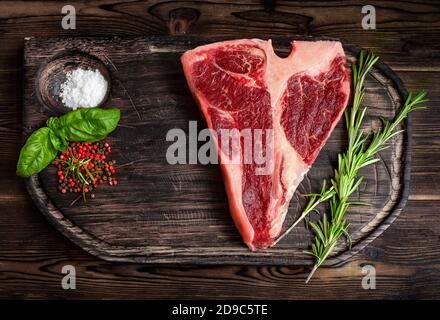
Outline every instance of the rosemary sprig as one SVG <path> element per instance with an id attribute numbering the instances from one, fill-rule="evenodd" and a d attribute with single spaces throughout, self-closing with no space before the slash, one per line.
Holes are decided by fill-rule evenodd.
<path id="1" fill-rule="evenodd" d="M 282 235 L 275 240 L 273 245 L 275 245 L 285 237 L 289 233 L 295 228 L 297 224 L 307 217 L 309 213 L 317 210 L 316 207 L 323 202 L 327 201 L 334 195 L 335 191 L 332 185 L 328 190 L 326 187 L 326 181 L 324 178 L 320 194 L 305 194 L 306 197 L 311 197 L 306 207 L 301 214 L 289 228 L 284 231 Z"/>
<path id="2" fill-rule="evenodd" d="M 422 108 L 421 104 L 425 102 L 426 93 L 422 90 L 415 97 L 410 93 L 401 109 L 393 120 L 389 121 L 382 119 L 384 127 L 373 134 L 371 142 L 366 142 L 371 137 L 360 128 L 368 107 L 360 107 L 364 94 L 364 83 L 365 77 L 379 58 L 370 52 L 365 60 L 361 51 L 358 64 L 353 64 L 353 83 L 354 91 L 353 106 L 345 111 L 345 115 L 349 144 L 346 152 L 338 155 L 338 167 L 331 182 L 335 191 L 330 200 L 330 214 L 325 214 L 318 223 L 308 222 L 315 234 L 314 242 L 309 253 L 316 259 L 313 268 L 305 283 L 310 280 L 314 273 L 318 269 L 331 253 L 340 237 L 345 234 L 350 239 L 347 231 L 349 224 L 345 218 L 347 211 L 351 205 L 356 203 L 348 201 L 350 196 L 356 191 L 363 180 L 362 176 L 358 178 L 358 172 L 362 168 L 379 161 L 375 154 L 387 148 L 386 143 L 393 137 L 404 130 L 396 130 L 410 112 Z"/>
<path id="3" fill-rule="evenodd" d="M 397 128 L 410 112 L 422 108 L 421 104 L 425 102 L 426 93 L 422 90 L 415 97 L 410 93 L 396 117 L 391 121 L 383 120 L 383 127 L 371 136 L 361 129 L 361 125 L 366 113 L 367 107 L 362 107 L 361 103 L 364 96 L 364 79 L 379 58 L 370 52 L 365 59 L 361 51 L 357 64 L 353 64 L 352 69 L 354 94 L 352 107 L 345 110 L 345 119 L 348 135 L 348 147 L 346 152 L 338 155 L 338 167 L 334 172 L 334 177 L 331 181 L 331 185 L 327 190 L 324 183 L 320 193 L 312 195 L 304 211 L 291 227 L 286 231 L 289 231 L 310 213 L 315 210 L 317 205 L 327 200 L 331 201 L 329 214 L 324 214 L 317 223 L 309 221 L 309 225 L 315 234 L 314 241 L 309 252 L 315 259 L 313 268 L 306 281 L 307 283 L 333 250 L 341 236 L 345 235 L 351 240 L 347 231 L 349 224 L 345 218 L 349 205 L 364 204 L 357 202 L 350 202 L 348 197 L 356 191 L 363 180 L 362 176 L 358 177 L 358 171 L 363 168 L 380 160 L 376 157 L 377 153 L 387 148 L 386 143 L 393 137 L 401 132 Z M 286 236 L 285 232 L 282 237 Z"/>

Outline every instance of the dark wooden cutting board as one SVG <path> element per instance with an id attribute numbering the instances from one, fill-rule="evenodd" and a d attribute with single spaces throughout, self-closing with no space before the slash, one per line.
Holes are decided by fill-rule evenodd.
<path id="1" fill-rule="evenodd" d="M 116 131 L 107 138 L 112 147 L 113 157 L 117 162 L 119 186 L 103 186 L 97 190 L 95 199 L 84 202 L 73 194 L 62 195 L 56 189 L 55 169 L 51 167 L 26 180 L 27 188 L 38 207 L 59 231 L 85 250 L 105 260 L 150 263 L 233 264 L 269 264 L 290 265 L 311 263 L 310 258 L 302 252 L 309 247 L 311 233 L 301 224 L 275 247 L 251 253 L 244 244 L 230 217 L 227 200 L 220 171 L 217 165 L 168 165 L 165 152 L 172 142 L 165 141 L 166 133 L 173 128 L 181 128 L 187 132 L 189 120 L 197 120 L 199 131 L 206 126 L 190 93 L 183 75 L 179 59 L 183 52 L 196 46 L 223 39 L 199 39 L 183 37 L 131 38 L 31 38 L 25 40 L 24 73 L 24 137 L 43 125 L 48 117 L 62 114 L 67 109 L 51 107 L 41 96 L 41 76 L 56 59 L 72 60 L 72 65 L 78 62 L 78 54 L 99 62 L 108 72 L 111 82 L 111 92 L 103 107 L 116 107 L 121 109 L 121 121 Z M 349 251 L 342 241 L 329 261 L 329 265 L 342 262 L 361 249 L 383 232 L 399 214 L 406 201 L 409 188 L 409 147 L 410 125 L 409 120 L 401 126 L 406 131 L 395 137 L 389 147 L 380 154 L 381 161 L 363 170 L 364 180 L 355 200 L 370 202 L 371 206 L 351 207 L 349 217 L 353 248 Z M 371 130 L 380 127 L 379 115 L 388 119 L 394 116 L 406 93 L 399 78 L 381 61 L 367 79 L 364 104 L 369 106 L 364 130 Z M 311 169 L 291 201 L 285 227 L 293 221 L 304 204 L 303 194 L 318 191 L 321 179 L 331 176 L 338 155 L 346 146 L 345 133 L 342 121 L 336 128 Z M 282 38 L 274 39 L 276 51 L 281 55 L 288 55 L 291 39 L 304 39 L 298 37 L 290 39 Z M 353 61 L 359 50 L 355 45 L 343 44 L 349 60 Z"/>

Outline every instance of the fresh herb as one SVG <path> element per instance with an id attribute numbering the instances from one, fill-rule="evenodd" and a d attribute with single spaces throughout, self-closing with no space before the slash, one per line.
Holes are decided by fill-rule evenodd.
<path id="1" fill-rule="evenodd" d="M 275 240 L 273 245 L 277 244 L 280 241 L 295 228 L 297 224 L 307 217 L 313 211 L 317 211 L 316 207 L 320 204 L 328 200 L 335 194 L 335 190 L 333 186 L 327 189 L 326 186 L 326 180 L 323 180 L 321 191 L 319 194 L 305 194 L 304 197 L 310 197 L 310 199 L 306 206 L 299 217 L 295 221 L 289 228 L 284 231 L 284 233 Z"/>
<path id="2" fill-rule="evenodd" d="M 69 141 L 82 141 L 93 142 L 104 139 L 107 135 L 115 129 L 120 119 L 120 111 L 114 108 L 110 109 L 92 108 L 88 109 L 79 109 L 68 113 L 58 118 L 53 116 L 47 120 L 47 127 L 40 128 L 29 137 L 21 150 L 17 166 L 17 175 L 23 177 L 28 177 L 41 171 L 56 157 L 58 151 L 66 152 Z"/>
<path id="3" fill-rule="evenodd" d="M 363 203 L 350 201 L 349 197 L 356 191 L 363 180 L 362 176 L 358 176 L 359 170 L 378 161 L 377 153 L 387 148 L 386 143 L 393 137 L 404 130 L 398 130 L 399 126 L 409 113 L 417 109 L 425 108 L 421 106 L 425 101 L 426 92 L 420 91 L 415 97 L 410 93 L 396 117 L 391 121 L 383 120 L 383 127 L 371 136 L 361 129 L 362 122 L 366 113 L 367 107 L 362 107 L 361 103 L 364 96 L 364 79 L 379 58 L 370 52 L 365 59 L 361 51 L 358 61 L 352 67 L 354 95 L 352 107 L 345 110 L 345 120 L 348 133 L 348 147 L 346 152 L 338 155 L 338 167 L 335 171 L 330 187 L 327 189 L 324 182 L 320 194 L 312 194 L 304 211 L 291 227 L 286 231 L 289 231 L 311 212 L 316 211 L 316 207 L 323 202 L 330 200 L 330 212 L 322 214 L 322 219 L 316 223 L 309 221 L 308 223 L 315 235 L 314 241 L 309 252 L 314 258 L 315 262 L 312 270 L 305 283 L 310 280 L 314 273 L 324 262 L 332 252 L 341 236 L 345 234 L 350 242 L 348 231 L 349 224 L 345 217 L 350 205 L 365 204 Z"/>
<path id="4" fill-rule="evenodd" d="M 50 138 L 51 133 L 51 129 L 44 127 L 35 131 L 27 140 L 20 153 L 17 168 L 17 175 L 23 177 L 27 177 L 42 170 L 51 163 L 51 161 L 55 158 L 58 151 L 54 146 Z"/>
<path id="5" fill-rule="evenodd" d="M 115 186 L 119 183 L 115 176 L 116 170 L 115 165 L 116 161 L 108 159 L 111 152 L 110 144 L 101 142 L 89 143 L 71 142 L 64 153 L 63 151 L 52 163 L 57 169 L 57 177 L 58 182 L 57 189 L 63 194 L 68 192 L 77 193 L 82 193 L 84 201 L 87 193 L 92 198 L 96 197 L 93 192 L 97 186 L 106 182 L 111 186 Z"/>
<path id="6" fill-rule="evenodd" d="M 120 119 L 120 111 L 116 108 L 111 109 L 89 108 L 87 109 L 80 109 L 68 113 L 58 118 L 50 118 L 47 122 L 47 126 L 53 130 L 61 138 L 68 141 L 77 141 L 82 142 L 86 141 L 90 142 L 104 139 L 107 135 L 115 129 Z"/>
<path id="7" fill-rule="evenodd" d="M 414 98 L 410 93 L 403 107 L 392 121 L 384 121 L 383 128 L 375 133 L 373 135 L 371 142 L 367 143 L 369 136 L 360 129 L 360 124 L 364 116 L 366 108 L 364 108 L 357 114 L 355 109 L 350 110 L 345 114 L 349 117 L 354 114 L 353 119 L 356 119 L 352 126 L 348 128 L 349 140 L 349 146 L 347 152 L 338 156 L 338 168 L 332 181 L 332 186 L 335 191 L 334 195 L 330 198 L 330 219 L 327 214 L 323 214 L 323 219 L 317 223 L 308 222 L 315 234 L 315 239 L 310 253 L 315 259 L 314 266 L 306 282 L 308 282 L 315 272 L 327 258 L 333 250 L 339 238 L 345 234 L 350 241 L 350 239 L 347 229 L 349 225 L 345 217 L 347 211 L 350 205 L 366 204 L 349 200 L 350 195 L 356 191 L 363 180 L 363 177 L 358 177 L 358 173 L 360 169 L 381 160 L 375 156 L 379 152 L 387 148 L 386 143 L 393 137 L 404 130 L 397 130 L 399 125 L 407 116 L 411 112 L 417 109 L 424 108 L 420 104 L 426 102 L 424 98 L 427 94 L 421 90 Z"/>

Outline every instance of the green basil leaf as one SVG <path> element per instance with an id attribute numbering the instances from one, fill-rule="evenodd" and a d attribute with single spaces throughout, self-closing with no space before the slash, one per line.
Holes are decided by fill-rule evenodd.
<path id="1" fill-rule="evenodd" d="M 20 153 L 17 168 L 17 175 L 23 177 L 28 177 L 43 170 L 47 166 L 50 164 L 57 154 L 57 150 L 52 143 L 50 138 L 51 128 L 43 127 L 34 132 L 27 140 Z"/>
<path id="2" fill-rule="evenodd" d="M 46 122 L 47 127 L 51 128 L 52 130 L 56 127 L 58 122 L 58 118 L 56 117 L 50 117 Z"/>
<path id="3" fill-rule="evenodd" d="M 88 108 L 86 109 L 79 109 L 68 113 L 58 118 L 52 118 L 47 121 L 47 125 L 62 139 L 69 141 L 92 142 L 104 139 L 104 138 L 116 128 L 120 118 L 120 113 L 119 109 L 113 108 L 109 109 L 93 108 Z"/>
<path id="4" fill-rule="evenodd" d="M 68 143 L 66 140 L 62 139 L 52 130 L 50 130 L 49 137 L 50 140 L 52 144 L 56 149 L 60 151 L 65 152 L 67 151 Z"/>

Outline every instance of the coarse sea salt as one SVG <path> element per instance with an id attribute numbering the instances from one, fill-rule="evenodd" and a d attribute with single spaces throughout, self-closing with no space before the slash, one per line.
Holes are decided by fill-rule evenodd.
<path id="1" fill-rule="evenodd" d="M 87 70 L 80 68 L 67 72 L 65 82 L 61 84 L 60 96 L 64 105 L 74 110 L 78 108 L 88 108 L 95 107 L 101 103 L 107 92 L 108 83 L 99 70 Z"/>

